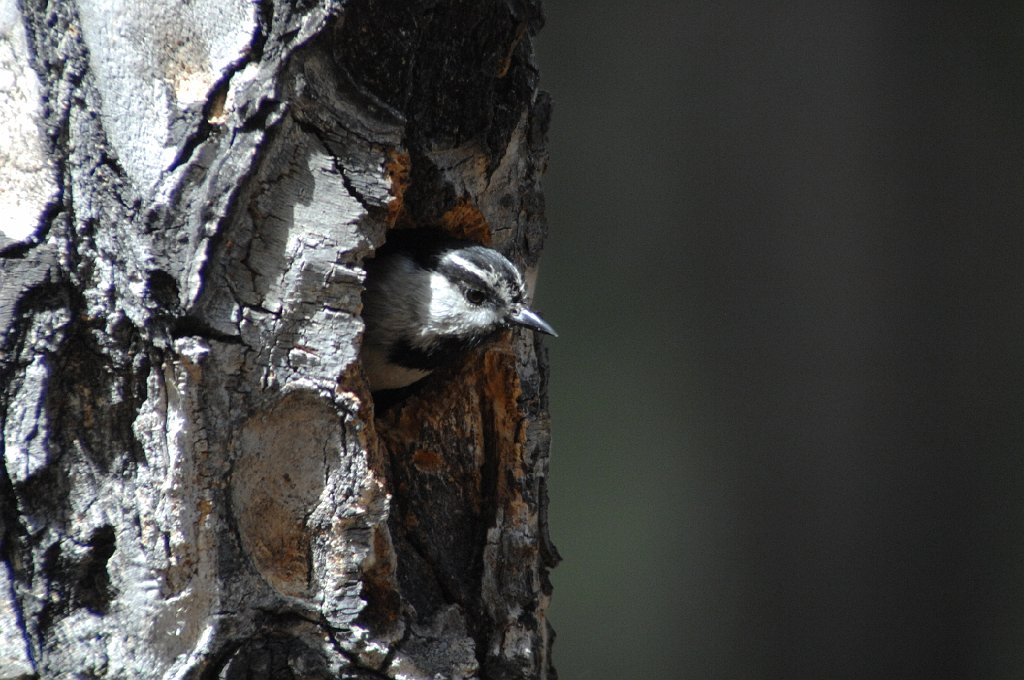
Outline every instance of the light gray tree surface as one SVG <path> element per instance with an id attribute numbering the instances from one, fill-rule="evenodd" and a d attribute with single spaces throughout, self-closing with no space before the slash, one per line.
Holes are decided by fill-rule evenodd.
<path id="1" fill-rule="evenodd" d="M 358 367 L 362 262 L 395 226 L 434 225 L 493 244 L 533 274 L 546 230 L 540 186 L 550 105 L 539 85 L 531 41 L 543 20 L 534 0 L 257 3 L 248 1 L 0 0 L 0 212 L 0 678 L 551 678 L 548 570 L 558 558 L 546 535 L 547 414 L 544 354 L 529 333 L 509 335 L 387 404 L 373 402 Z"/>

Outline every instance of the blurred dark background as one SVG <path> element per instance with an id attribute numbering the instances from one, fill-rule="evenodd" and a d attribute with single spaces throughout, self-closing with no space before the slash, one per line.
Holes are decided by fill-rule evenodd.
<path id="1" fill-rule="evenodd" d="M 564 561 L 554 573 L 555 660 L 562 680 L 714 678 L 1024 678 L 1024 157 L 1024 3 L 799 2 L 547 1 L 547 24 L 537 40 L 543 85 L 556 101 L 546 188 L 550 229 L 537 304 L 562 335 L 551 342 L 554 443 L 551 477 L 551 524 Z"/>

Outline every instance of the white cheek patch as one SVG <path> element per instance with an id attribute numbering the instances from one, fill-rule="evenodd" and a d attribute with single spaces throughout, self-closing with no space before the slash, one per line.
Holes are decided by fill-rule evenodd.
<path id="1" fill-rule="evenodd" d="M 429 316 L 421 334 L 425 337 L 449 335 L 464 336 L 475 334 L 481 330 L 497 326 L 501 320 L 499 314 L 488 305 L 474 305 L 466 301 L 463 292 L 443 275 L 431 272 L 430 279 L 431 294 L 429 302 Z"/>
<path id="2" fill-rule="evenodd" d="M 429 305 L 429 319 L 438 320 L 449 318 L 456 314 L 465 305 L 461 292 L 448 281 L 443 275 L 433 272 L 430 276 L 431 294 Z"/>

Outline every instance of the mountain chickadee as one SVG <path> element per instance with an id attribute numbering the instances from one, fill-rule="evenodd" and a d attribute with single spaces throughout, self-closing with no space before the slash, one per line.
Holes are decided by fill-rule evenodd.
<path id="1" fill-rule="evenodd" d="M 494 249 L 470 241 L 454 239 L 434 228 L 392 230 L 387 241 L 365 265 L 366 274 L 362 316 L 365 326 L 360 356 L 372 392 L 407 386 L 429 375 L 434 369 L 492 338 L 501 331 L 512 326 L 521 326 L 556 337 L 554 329 L 527 306 L 525 284 L 521 273 L 508 259 Z"/>

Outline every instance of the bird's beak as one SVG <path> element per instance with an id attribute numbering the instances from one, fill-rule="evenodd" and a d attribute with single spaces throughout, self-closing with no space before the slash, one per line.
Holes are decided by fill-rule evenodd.
<path id="1" fill-rule="evenodd" d="M 511 324 L 521 326 L 555 337 L 558 335 L 553 328 L 539 316 L 531 310 L 524 307 L 515 313 L 509 316 L 508 320 Z"/>

